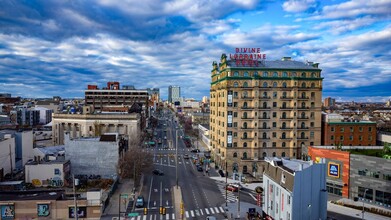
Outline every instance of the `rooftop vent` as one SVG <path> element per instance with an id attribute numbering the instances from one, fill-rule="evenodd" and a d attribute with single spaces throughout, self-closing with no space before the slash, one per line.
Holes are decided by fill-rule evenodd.
<path id="1" fill-rule="evenodd" d="M 280 60 L 285 61 L 291 61 L 292 60 L 291 57 L 284 57 Z"/>

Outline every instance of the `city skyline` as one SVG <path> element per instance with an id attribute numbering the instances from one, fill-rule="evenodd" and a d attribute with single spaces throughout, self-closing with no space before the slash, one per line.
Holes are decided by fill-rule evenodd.
<path id="1" fill-rule="evenodd" d="M 146 1 L 134 3 L 134 1 L 102 1 L 64 2 L 30 1 L 26 2 L 12 1 L 1 2 L 0 17 L 0 93 L 10 93 L 14 96 L 31 97 L 35 98 L 56 96 L 69 97 L 82 97 L 88 84 L 95 84 L 101 87 L 108 81 L 117 81 L 124 85 L 134 85 L 137 89 L 152 88 L 159 88 L 162 99 L 166 99 L 169 85 L 180 85 L 182 96 L 195 98 L 199 100 L 204 96 L 209 96 L 211 78 L 212 62 L 219 60 L 222 53 L 231 54 L 235 53 L 235 48 L 261 48 L 261 53 L 266 55 L 266 60 L 276 60 L 289 55 L 293 60 L 317 62 L 322 70 L 323 84 L 323 99 L 330 96 L 338 101 L 383 102 L 391 98 L 390 88 L 391 84 L 390 52 L 391 46 L 391 1 L 317 1 L 313 0 L 293 1 L 272 1 L 262 2 L 253 0 L 241 1 Z"/>

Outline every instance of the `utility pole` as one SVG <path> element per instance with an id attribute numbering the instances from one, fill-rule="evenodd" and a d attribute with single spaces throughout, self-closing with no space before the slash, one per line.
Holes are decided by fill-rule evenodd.
<path id="1" fill-rule="evenodd" d="M 12 179 L 13 177 L 13 170 L 12 157 L 11 144 L 9 144 L 9 152 L 10 160 L 11 174 Z"/>
<path id="2" fill-rule="evenodd" d="M 238 215 L 237 213 L 239 220 L 240 218 L 240 187 L 242 186 L 238 185 Z"/>
<path id="3" fill-rule="evenodd" d="M 76 186 L 75 182 L 75 178 L 73 173 L 72 177 L 73 175 L 73 186 L 74 202 L 74 215 L 76 220 L 78 219 L 78 215 L 77 200 L 76 195 L 75 184 Z"/>
<path id="4" fill-rule="evenodd" d="M 225 184 L 226 182 L 225 186 L 226 185 L 225 189 L 225 193 L 226 207 L 227 209 L 227 183 L 228 185 L 227 181 L 228 177 L 227 166 L 227 159 L 225 162 L 225 175 L 226 173 L 225 178 L 226 176 L 225 181 L 226 179 Z"/>

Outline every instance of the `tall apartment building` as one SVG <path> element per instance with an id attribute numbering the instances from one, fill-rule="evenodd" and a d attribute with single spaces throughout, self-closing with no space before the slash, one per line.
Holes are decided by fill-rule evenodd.
<path id="1" fill-rule="evenodd" d="M 376 146 L 376 134 L 377 136 L 376 127 L 376 122 L 368 121 L 361 121 L 349 119 L 344 119 L 344 117 L 338 114 L 325 114 L 322 118 L 322 127 L 323 128 L 321 145 L 332 146 L 332 145 L 336 146 L 340 145 L 351 146 Z"/>
<path id="2" fill-rule="evenodd" d="M 302 147 L 321 143 L 321 136 L 322 76 L 318 65 L 311 62 L 306 63 L 294 61 L 287 57 L 274 61 L 256 61 L 258 65 L 243 65 L 235 60 L 228 60 L 224 53 L 221 57 L 221 63 L 213 62 L 212 77 L 210 92 L 210 135 L 212 151 L 217 165 L 224 168 L 225 162 L 229 172 L 240 173 L 245 173 L 257 166 L 256 162 L 267 156 L 275 156 L 301 158 L 302 154 Z"/>
<path id="3" fill-rule="evenodd" d="M 324 107 L 330 107 L 335 105 L 335 99 L 334 99 L 330 97 L 326 97 L 328 98 L 325 98 L 324 103 Z"/>
<path id="4" fill-rule="evenodd" d="M 168 102 L 171 103 L 176 102 L 174 101 L 179 101 L 179 100 L 181 96 L 180 91 L 180 87 L 178 86 L 169 86 L 168 91 Z"/>
<path id="5" fill-rule="evenodd" d="M 126 106 L 131 107 L 135 104 L 137 104 L 145 109 L 147 109 L 149 95 L 147 90 L 137 90 L 130 86 L 125 86 L 120 90 L 120 82 L 108 82 L 106 87 L 100 90 L 97 85 L 88 85 L 88 87 L 85 91 L 85 101 L 86 105 L 92 106 L 95 111 L 102 111 L 106 107 L 111 107 Z"/>

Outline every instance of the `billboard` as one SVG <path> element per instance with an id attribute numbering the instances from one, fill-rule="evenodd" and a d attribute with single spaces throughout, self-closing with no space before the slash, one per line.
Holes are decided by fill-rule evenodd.
<path id="1" fill-rule="evenodd" d="M 330 162 L 328 164 L 328 176 L 339 178 L 340 176 L 340 165 L 336 163 Z"/>
<path id="2" fill-rule="evenodd" d="M 1 208 L 1 219 L 14 219 L 15 217 L 15 210 L 14 205 L 2 205 Z"/>

